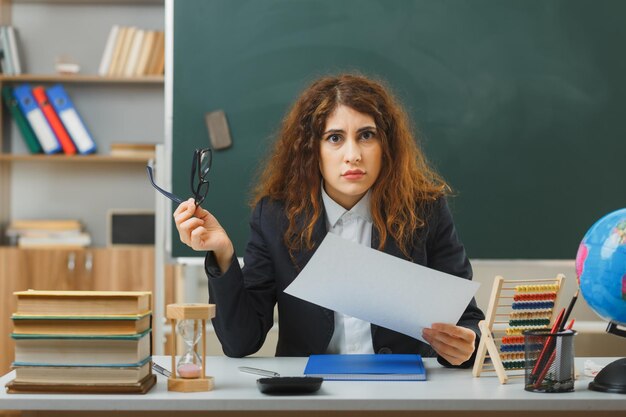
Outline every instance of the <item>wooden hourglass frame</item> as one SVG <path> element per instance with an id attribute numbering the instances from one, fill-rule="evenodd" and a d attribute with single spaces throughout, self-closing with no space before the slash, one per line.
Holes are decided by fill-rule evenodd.
<path id="1" fill-rule="evenodd" d="M 166 306 L 166 317 L 171 320 L 172 332 L 172 370 L 170 378 L 168 380 L 168 390 L 180 392 L 194 392 L 209 391 L 213 389 L 214 385 L 214 378 L 206 376 L 206 321 L 215 316 L 215 305 L 211 304 L 171 304 Z M 200 376 L 197 378 L 183 378 L 178 374 L 176 360 L 177 334 L 176 328 L 178 322 L 183 320 L 195 320 L 194 333 L 200 330 L 202 337 L 202 363 Z M 196 343 L 192 348 L 197 355 L 198 344 Z M 197 326 L 199 321 L 201 321 L 201 325 Z M 201 326 L 201 330 L 196 328 Z"/>

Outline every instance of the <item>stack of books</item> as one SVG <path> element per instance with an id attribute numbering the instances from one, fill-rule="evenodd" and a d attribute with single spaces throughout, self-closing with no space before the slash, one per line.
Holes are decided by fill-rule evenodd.
<path id="1" fill-rule="evenodd" d="M 10 245 L 26 248 L 67 248 L 72 249 L 85 247 L 91 245 L 91 238 L 90 234 L 83 231 L 83 226 L 79 220 L 67 219 L 69 220 L 13 220 L 5 232 Z"/>
<path id="2" fill-rule="evenodd" d="M 94 153 L 97 149 L 93 138 L 76 109 L 65 89 L 60 83 L 48 88 L 41 86 L 32 87 L 28 82 L 15 87 L 7 86 L 2 87 L 2 97 L 26 144 L 31 154 L 44 153 L 48 154 L 63 153 L 69 155 Z"/>
<path id="3" fill-rule="evenodd" d="M 151 325 L 151 292 L 36 291 L 29 290 L 14 293 L 17 297 L 17 310 L 13 315 L 14 331 L 11 335 L 15 342 L 15 360 L 12 365 L 17 377 L 6 385 L 9 393 L 49 392 L 128 393 L 145 393 L 156 383 L 156 377 L 151 371 L 151 345 L 150 341 Z"/>
<path id="4" fill-rule="evenodd" d="M 163 31 L 149 30 L 140 29 L 136 27 L 129 27 L 114 25 L 111 30 L 107 39 L 98 72 L 101 76 L 124 77 L 135 77 L 153 75 L 160 75 L 164 74 L 165 56 L 165 39 Z"/>
<path id="5" fill-rule="evenodd" d="M 18 75 L 22 74 L 21 60 L 20 59 L 17 46 L 16 31 L 13 26 L 0 26 L 0 70 L 7 75 Z"/>

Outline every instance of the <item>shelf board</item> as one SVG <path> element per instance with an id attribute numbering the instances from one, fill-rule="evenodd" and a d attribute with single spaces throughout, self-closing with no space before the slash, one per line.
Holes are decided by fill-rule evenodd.
<path id="1" fill-rule="evenodd" d="M 164 76 L 160 75 L 156 76 L 124 77 L 104 77 L 96 75 L 89 75 L 79 74 L 71 75 L 49 74 L 25 74 L 21 75 L 0 75 L 0 82 L 47 82 L 80 83 L 127 84 L 163 84 L 164 80 Z"/>
<path id="2" fill-rule="evenodd" d="M 24 154 L 0 154 L 0 161 L 33 162 L 67 163 L 147 163 L 149 158 L 141 157 L 123 157 L 107 155 L 61 155 L 46 155 L 42 154 L 38 155 Z"/>
<path id="3" fill-rule="evenodd" d="M 97 4 L 95 5 L 104 4 L 108 4 L 135 5 L 150 4 L 163 5 L 165 0 L 12 0 L 12 3 L 17 4 L 39 3 L 50 4 Z"/>

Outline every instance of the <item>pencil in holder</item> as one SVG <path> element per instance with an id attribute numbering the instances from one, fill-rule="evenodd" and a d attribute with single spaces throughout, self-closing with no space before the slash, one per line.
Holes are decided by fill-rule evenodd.
<path id="1" fill-rule="evenodd" d="M 568 392 L 574 391 L 575 376 L 574 357 L 574 337 L 577 333 L 571 329 L 551 334 L 548 330 L 530 330 L 524 332 L 525 390 L 533 392 L 551 393 Z"/>

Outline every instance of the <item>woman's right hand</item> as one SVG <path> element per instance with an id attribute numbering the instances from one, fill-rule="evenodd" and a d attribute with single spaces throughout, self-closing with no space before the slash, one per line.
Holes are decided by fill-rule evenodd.
<path id="1" fill-rule="evenodd" d="M 173 214 L 174 219 L 181 241 L 193 249 L 199 251 L 213 251 L 215 255 L 217 262 L 222 272 L 227 270 L 231 262 L 234 251 L 232 243 L 226 232 L 216 219 L 211 213 L 199 206 L 196 207 L 194 199 L 190 199 L 180 204 Z"/>

